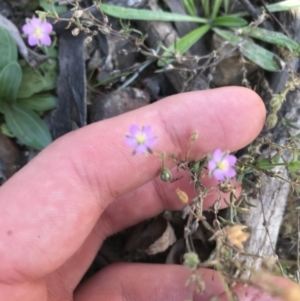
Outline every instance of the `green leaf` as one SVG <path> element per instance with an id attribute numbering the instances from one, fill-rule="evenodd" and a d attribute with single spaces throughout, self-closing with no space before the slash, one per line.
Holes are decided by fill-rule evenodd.
<path id="1" fill-rule="evenodd" d="M 249 35 L 254 38 L 273 44 L 280 46 L 285 47 L 292 51 L 294 51 L 298 54 L 300 54 L 300 44 L 291 39 L 285 35 L 279 32 L 276 32 L 268 30 L 258 27 L 254 28 L 250 26 L 246 26 L 248 27 L 241 28 L 240 30 L 242 34 Z"/>
<path id="2" fill-rule="evenodd" d="M 58 51 L 55 47 L 51 46 L 46 47 L 48 46 L 43 45 L 41 48 L 41 49 L 45 55 L 49 56 L 48 57 L 53 59 L 57 59 L 58 55 Z M 54 42 L 53 44 L 55 44 Z"/>
<path id="3" fill-rule="evenodd" d="M 15 137 L 8 128 L 7 126 L 8 125 L 4 123 L 2 124 L 1 125 L 1 132 L 5 135 L 12 138 Z"/>
<path id="4" fill-rule="evenodd" d="M 296 130 L 299 130 L 299 127 L 294 125 L 293 122 L 294 120 L 293 119 L 283 118 L 283 120 L 282 120 L 285 126 L 289 127 Z M 300 139 L 300 133 L 295 136 L 297 138 L 299 137 Z"/>
<path id="5" fill-rule="evenodd" d="M 8 30 L 1 26 L 0 27 L 0 54 L 1 52 L 0 59 L 0 70 L 1 70 L 9 63 L 17 61 L 18 53 L 16 44 Z"/>
<path id="6" fill-rule="evenodd" d="M 249 214 L 249 213 L 247 210 L 246 212 L 247 208 L 246 211 L 244 207 L 244 211 L 243 208 L 237 207 L 235 207 L 235 210 L 239 213 L 245 214 Z"/>
<path id="7" fill-rule="evenodd" d="M 225 12 L 225 16 L 226 15 L 229 13 L 230 5 L 230 0 L 224 0 L 223 3 L 224 8 Z"/>
<path id="8" fill-rule="evenodd" d="M 191 47 L 204 35 L 209 31 L 210 27 L 209 25 L 204 25 L 192 31 L 173 44 L 163 53 L 162 58 L 166 57 L 165 58 L 164 61 L 158 61 L 158 66 L 162 66 L 166 64 L 167 63 L 171 63 L 174 59 L 168 57 L 176 52 L 182 54 L 183 54 Z"/>
<path id="9" fill-rule="evenodd" d="M 300 178 L 300 161 L 295 161 L 293 162 L 287 166 L 288 170 L 294 177 L 299 178 Z"/>
<path id="10" fill-rule="evenodd" d="M 17 104 L 21 105 L 24 107 L 37 111 L 45 111 L 53 109 L 57 106 L 57 97 L 49 93 L 45 93 L 41 94 L 36 94 L 32 96 L 29 98 L 17 99 Z"/>
<path id="11" fill-rule="evenodd" d="M 247 205 L 251 207 L 252 207 L 256 208 L 257 206 L 253 204 L 246 200 L 242 201 Z"/>
<path id="12" fill-rule="evenodd" d="M 267 9 L 268 7 L 269 12 L 273 12 L 288 11 L 292 9 L 300 8 L 300 4 L 299 0 L 286 0 L 288 1 L 283 1 L 272 4 L 266 5 Z M 234 15 L 238 16 L 247 16 L 250 14 L 247 12 L 240 12 Z M 264 8 L 263 6 L 256 9 L 260 12 L 261 12 L 265 10 L 265 7 Z"/>
<path id="13" fill-rule="evenodd" d="M 207 17 L 208 18 L 210 14 L 210 1 L 212 0 L 201 0 L 201 2 L 204 12 L 205 17 Z"/>
<path id="14" fill-rule="evenodd" d="M 31 11 L 36 11 L 34 10 L 38 9 L 39 5 L 39 0 L 30 0 L 32 1 L 28 1 L 28 3 L 24 3 L 24 5 L 21 4 L 22 2 L 20 4 L 20 5 L 22 9 L 22 10 Z"/>
<path id="15" fill-rule="evenodd" d="M 212 9 L 211 19 L 214 20 L 216 17 L 219 11 L 221 5 L 223 1 L 224 0 L 214 0 L 214 3 Z"/>
<path id="16" fill-rule="evenodd" d="M 283 60 L 281 60 L 278 56 L 262 47 L 256 44 L 236 35 L 229 31 L 222 30 L 217 28 L 213 28 L 213 32 L 214 31 L 224 39 L 228 41 L 233 46 L 238 46 L 242 54 L 250 60 L 255 63 L 262 68 L 269 71 L 280 71 L 285 64 Z"/>
<path id="17" fill-rule="evenodd" d="M 47 0 L 39 0 L 40 4 L 40 5 L 46 12 L 49 11 L 52 15 L 59 14 L 63 13 L 67 11 L 67 6 L 65 5 L 58 6 L 54 4 L 59 2 L 59 0 L 52 0 L 52 2 L 53 4 L 48 3 Z"/>
<path id="18" fill-rule="evenodd" d="M 247 21 L 245 19 L 234 16 L 230 15 L 232 16 L 223 16 L 215 18 L 212 22 L 212 26 L 217 26 L 234 27 L 241 27 L 247 25 Z"/>
<path id="19" fill-rule="evenodd" d="M 277 12 L 290 10 L 295 8 L 299 8 L 300 6 L 299 0 L 286 0 L 288 1 L 283 1 L 272 4 L 266 5 L 266 6 L 270 12 Z M 264 9 L 264 7 L 260 8 L 263 9 Z"/>
<path id="20" fill-rule="evenodd" d="M 141 9 L 129 8 L 111 5 L 100 3 L 99 5 L 102 12 L 110 16 L 122 19 L 136 20 L 155 21 L 163 21 L 190 22 L 207 23 L 207 20 L 203 18 L 186 15 L 167 12 L 159 11 L 154 11 L 145 9 Z"/>
<path id="21" fill-rule="evenodd" d="M 7 126 L 14 136 L 18 138 L 22 143 L 26 145 L 34 148 L 38 150 L 41 150 L 51 143 L 52 139 L 49 130 L 44 122 L 37 114 L 30 110 L 17 104 L 11 105 L 5 103 L 4 108 L 4 115 Z"/>
<path id="22" fill-rule="evenodd" d="M 56 61 L 53 60 L 55 63 L 45 63 L 41 65 L 39 69 L 33 69 L 27 65 L 22 66 L 23 76 L 22 80 L 17 96 L 18 99 L 24 98 L 28 98 L 35 94 L 42 92 L 51 90 L 56 87 L 57 74 L 56 67 Z"/>
<path id="23" fill-rule="evenodd" d="M 273 162 L 275 163 L 269 162 L 271 161 L 265 158 L 260 160 L 255 163 L 255 165 L 261 169 L 266 170 L 270 170 L 277 166 L 279 164 L 275 164 L 279 162 L 280 157 L 279 156 L 278 162 Z"/>
<path id="24" fill-rule="evenodd" d="M 5 102 L 3 101 L 10 102 L 15 102 L 18 90 L 19 89 L 22 78 L 22 70 L 20 66 L 17 62 L 12 62 L 7 65 L 3 69 L 0 74 L 0 103 Z"/>
<path id="25" fill-rule="evenodd" d="M 300 169 L 300 161 L 292 161 L 294 162 L 290 162 L 290 164 L 288 164 L 288 167 Z"/>
<path id="26" fill-rule="evenodd" d="M 189 13 L 189 15 L 193 16 L 197 16 L 197 10 L 195 6 L 194 0 L 183 0 L 183 3 L 187 12 Z"/>

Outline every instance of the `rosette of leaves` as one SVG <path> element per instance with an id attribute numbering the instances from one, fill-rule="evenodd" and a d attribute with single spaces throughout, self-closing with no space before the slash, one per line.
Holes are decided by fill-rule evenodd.
<path id="1" fill-rule="evenodd" d="M 198 28 L 188 33 L 166 49 L 158 62 L 158 66 L 162 67 L 166 64 L 172 63 L 175 59 L 174 54 L 183 54 L 187 51 L 200 39 L 211 30 L 228 42 L 234 47 L 238 47 L 242 55 L 262 68 L 268 71 L 281 71 L 286 63 L 278 55 L 259 45 L 252 40 L 248 39 L 250 37 L 256 40 L 261 40 L 268 43 L 287 48 L 293 55 L 300 56 L 300 45 L 282 33 L 264 29 L 251 25 L 244 17 L 248 15 L 247 11 L 234 14 L 229 14 L 230 1 L 226 0 L 201 0 L 201 4 L 204 12 L 204 17 L 197 16 L 197 11 L 193 0 L 182 0 L 189 15 L 177 14 L 171 12 L 153 11 L 145 9 L 129 8 L 99 3 L 99 9 L 104 13 L 110 16 L 122 19 L 149 21 L 195 22 L 200 24 Z M 300 1 L 282 1 L 267 6 L 269 12 L 285 11 L 300 7 Z M 258 11 L 263 13 L 264 7 L 259 7 Z"/>
<path id="2" fill-rule="evenodd" d="M 47 91 L 54 89 L 56 85 L 57 71 L 55 59 L 44 63 L 37 69 L 33 69 L 24 62 L 18 60 L 18 56 L 17 47 L 9 32 L 4 28 L 0 26 L 0 112 L 3 114 L 5 123 L 2 124 L 1 129 L 3 133 L 11 137 L 17 138 L 20 142 L 37 150 L 41 150 L 52 142 L 51 134 L 45 123 L 40 117 L 40 113 L 54 108 L 57 103 L 57 98 Z"/>

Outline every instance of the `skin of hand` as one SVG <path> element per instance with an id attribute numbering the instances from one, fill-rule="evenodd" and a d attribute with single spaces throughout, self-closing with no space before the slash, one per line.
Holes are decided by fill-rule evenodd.
<path id="1" fill-rule="evenodd" d="M 78 285 L 83 275 L 92 262 L 104 239 L 114 233 L 160 213 L 164 209 L 181 209 L 182 205 L 174 192 L 177 187 L 193 195 L 193 190 L 187 176 L 170 184 L 157 179 L 162 164 L 155 156 L 131 156 L 132 151 L 124 142 L 124 137 L 131 124 L 144 125 L 151 125 L 158 140 L 154 150 L 185 157 L 188 147 L 190 134 L 197 130 L 199 135 L 192 148 L 190 155 L 195 160 L 217 149 L 235 151 L 249 144 L 261 132 L 265 119 L 265 107 L 260 98 L 252 91 L 244 88 L 230 87 L 224 88 L 180 94 L 172 96 L 148 106 L 107 120 L 95 123 L 68 134 L 52 143 L 1 187 L 0 192 L 0 301 L 80 301 L 163 300 L 182 301 L 188 298 L 190 290 L 184 286 L 190 273 L 185 267 L 176 265 L 116 264 L 102 270 L 83 284 Z M 205 292 L 194 300 L 207 300 L 212 295 L 218 295 L 220 300 L 227 300 L 223 293 L 222 286 L 216 272 L 203 269 L 199 271 L 206 283 Z M 242 301 L 273 300 L 255 289 L 236 286 L 235 290 Z M 211 195 L 205 202 L 206 210 L 212 203 L 215 197 Z M 216 184 L 212 179 L 205 179 L 208 185 Z M 174 167 L 175 163 L 169 162 L 168 168 Z"/>

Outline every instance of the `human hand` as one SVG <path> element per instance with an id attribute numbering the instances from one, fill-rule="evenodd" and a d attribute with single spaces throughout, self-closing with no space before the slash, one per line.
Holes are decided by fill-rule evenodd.
<path id="1" fill-rule="evenodd" d="M 217 148 L 234 151 L 247 145 L 258 135 L 264 123 L 265 115 L 265 108 L 259 97 L 251 91 L 243 88 L 231 87 L 176 95 L 151 105 L 114 118 L 93 124 L 69 134 L 57 140 L 42 152 L 1 187 L 0 192 L 0 259 L 0 301 L 38 301 L 163 300 L 182 301 L 188 298 L 188 290 L 184 284 L 190 273 L 184 266 L 171 265 L 117 264 L 102 270 L 85 283 L 77 287 L 83 275 L 92 262 L 104 239 L 122 229 L 154 216 L 166 209 L 180 209 L 182 206 L 176 197 L 175 190 L 178 186 L 185 191 L 193 192 L 187 177 L 170 184 L 164 183 L 157 179 L 161 164 L 154 156 L 131 156 L 130 149 L 124 144 L 124 136 L 131 124 L 145 125 L 150 124 L 159 139 L 155 149 L 184 157 L 191 132 L 197 130 L 199 135 L 193 146 L 190 156 L 196 159 L 212 152 Z M 219 295 L 222 301 L 222 285 L 212 270 L 202 270 L 203 278 L 206 282 L 206 291 L 198 300 L 207 300 L 210 295 Z M 261 299 L 256 290 L 238 287 L 237 291 L 241 301 L 252 300 L 272 300 L 267 298 Z M 212 204 L 214 197 L 210 196 L 205 203 L 206 209 Z"/>

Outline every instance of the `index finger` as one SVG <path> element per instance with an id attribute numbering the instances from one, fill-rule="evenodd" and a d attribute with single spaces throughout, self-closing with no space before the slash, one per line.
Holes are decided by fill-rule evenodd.
<path id="1" fill-rule="evenodd" d="M 92 229 L 103 211 L 114 198 L 141 186 L 157 176 L 162 163 L 153 156 L 131 156 L 131 151 L 124 143 L 124 136 L 131 124 L 152 125 L 159 140 L 155 149 L 184 157 L 186 153 L 191 133 L 197 130 L 200 135 L 194 145 L 191 156 L 197 159 L 217 148 L 232 150 L 236 150 L 246 145 L 256 137 L 263 126 L 265 114 L 264 105 L 255 93 L 247 89 L 231 87 L 207 91 L 186 93 L 173 96 L 148 106 L 111 119 L 96 123 L 71 133 L 59 139 L 42 152 L 2 187 L 0 191 L 0 211 L 2 215 L 0 221 L 0 253 L 1 259 L 0 276 L 21 281 L 41 277 L 56 269 L 75 253 Z"/>

